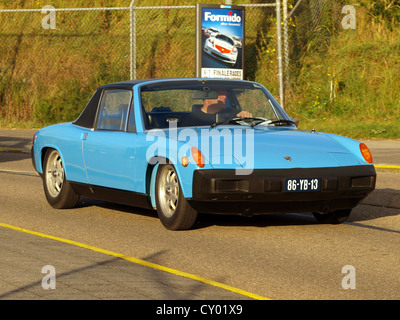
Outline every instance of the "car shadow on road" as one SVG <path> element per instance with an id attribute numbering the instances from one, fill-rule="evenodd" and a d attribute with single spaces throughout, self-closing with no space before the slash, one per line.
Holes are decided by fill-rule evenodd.
<path id="1" fill-rule="evenodd" d="M 392 216 L 396 216 L 400 215 L 400 190 L 391 189 L 387 188 L 388 189 L 377 189 L 375 190 L 357 206 L 353 209 L 348 221 L 352 222 L 373 220 L 375 219 Z"/>
<path id="2" fill-rule="evenodd" d="M 311 213 L 287 213 L 273 214 L 255 215 L 250 217 L 238 215 L 214 214 L 199 213 L 197 220 L 192 229 L 205 229 L 212 226 L 235 227 L 257 227 L 262 228 L 275 226 L 293 226 L 316 225 L 318 223 Z M 373 204 L 377 201 L 371 201 L 367 199 L 354 208 L 348 220 L 350 222 L 366 221 L 389 216 L 400 215 L 400 210 L 394 207 L 390 207 L 391 202 L 380 195 L 378 195 L 381 200 L 386 202 L 379 204 Z M 78 206 L 83 208 L 85 207 L 96 206 L 111 210 L 115 210 L 132 214 L 150 217 L 158 220 L 157 212 L 154 210 L 150 210 L 129 206 L 96 200 L 88 198 L 82 198 Z M 382 192 L 386 197 L 391 196 L 395 197 L 399 195 L 399 191 L 390 189 L 380 190 L 376 194 Z"/>
<path id="3" fill-rule="evenodd" d="M 145 209 L 116 203 L 108 202 L 100 200 L 85 197 L 81 197 L 80 201 L 79 202 L 76 207 L 77 208 L 83 208 L 95 206 L 107 209 L 120 211 L 123 212 L 135 214 L 145 216 L 157 218 L 157 212 L 154 210 Z"/>
<path id="4" fill-rule="evenodd" d="M 256 215 L 249 217 L 238 215 L 229 215 L 207 214 L 199 214 L 197 222 L 194 228 L 199 229 L 215 226 L 232 227 L 257 227 L 262 228 L 276 226 L 288 226 L 313 225 L 317 223 L 312 214 L 311 213 L 297 214 L 297 213 Z"/>
<path id="5" fill-rule="evenodd" d="M 300 214 L 296 213 L 284 214 L 275 214 L 255 215 L 251 217 L 238 215 L 216 214 L 199 213 L 197 220 L 192 229 L 204 229 L 212 226 L 241 227 L 259 227 L 261 228 L 271 226 L 309 225 L 317 223 L 311 213 L 304 213 Z M 157 212 L 155 210 L 151 210 L 118 204 L 82 197 L 77 207 L 80 208 L 95 206 L 107 209 L 120 211 L 127 213 L 149 217 L 158 220 Z"/>

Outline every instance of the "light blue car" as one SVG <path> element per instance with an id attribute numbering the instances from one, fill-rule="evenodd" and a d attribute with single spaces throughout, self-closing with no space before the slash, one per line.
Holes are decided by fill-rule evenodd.
<path id="1" fill-rule="evenodd" d="M 375 188 L 376 175 L 371 154 L 365 144 L 341 136 L 299 129 L 264 86 L 254 82 L 234 80 L 200 79 L 158 79 L 115 83 L 99 87 L 77 120 L 71 123 L 62 123 L 43 128 L 36 132 L 32 149 L 32 159 L 35 169 L 42 176 L 46 198 L 54 208 L 73 208 L 82 196 L 156 210 L 163 225 L 170 230 L 191 229 L 195 223 L 199 212 L 210 213 L 253 215 L 267 213 L 312 212 L 320 223 L 339 223 L 346 220 L 352 209 Z"/>

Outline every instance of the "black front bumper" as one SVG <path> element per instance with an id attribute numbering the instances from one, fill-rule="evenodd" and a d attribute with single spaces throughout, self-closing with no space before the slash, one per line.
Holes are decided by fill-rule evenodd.
<path id="1" fill-rule="evenodd" d="M 192 198 L 188 200 L 191 206 L 200 212 L 208 213 L 239 214 L 247 215 L 265 213 L 314 212 L 326 213 L 353 208 L 375 188 L 376 176 L 375 168 L 369 164 L 365 166 L 358 166 L 323 168 L 269 169 L 256 169 L 249 175 L 235 175 L 235 169 L 221 169 L 199 170 L 195 171 L 193 179 L 193 189 Z M 291 178 L 310 178 L 317 177 L 321 178 L 321 192 L 285 192 L 284 188 L 285 180 Z"/>

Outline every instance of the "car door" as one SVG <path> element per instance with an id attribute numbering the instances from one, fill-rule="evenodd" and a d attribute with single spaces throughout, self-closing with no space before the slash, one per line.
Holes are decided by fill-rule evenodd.
<path id="1" fill-rule="evenodd" d="M 98 109 L 95 129 L 87 132 L 82 136 L 83 144 L 83 153 L 88 183 L 94 186 L 98 186 L 122 190 L 135 191 L 135 181 L 134 177 L 135 163 L 135 149 L 137 134 L 130 128 L 128 120 L 133 96 L 132 90 L 122 89 L 104 89 Z M 133 106 L 131 115 L 133 116 Z"/>

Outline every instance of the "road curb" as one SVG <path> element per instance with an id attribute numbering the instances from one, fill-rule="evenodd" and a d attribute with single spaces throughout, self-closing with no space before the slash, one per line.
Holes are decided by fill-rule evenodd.
<path id="1" fill-rule="evenodd" d="M 385 170 L 396 171 L 400 171 L 400 166 L 392 165 L 374 165 L 374 167 L 378 170 Z"/>
<path id="2" fill-rule="evenodd" d="M 6 148 L 0 147 L 0 152 L 17 153 L 26 153 L 30 154 L 31 151 L 29 150 L 17 148 Z"/>

